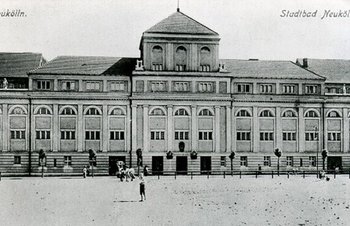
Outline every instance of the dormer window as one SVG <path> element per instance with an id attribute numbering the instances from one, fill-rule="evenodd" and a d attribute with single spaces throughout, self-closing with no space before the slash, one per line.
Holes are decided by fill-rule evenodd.
<path id="1" fill-rule="evenodd" d="M 51 88 L 51 82 L 48 80 L 41 80 L 37 81 L 37 89 L 40 90 L 50 90 Z"/>
<path id="2" fill-rule="evenodd" d="M 151 57 L 152 61 L 152 70 L 155 71 L 162 71 L 163 69 L 163 51 L 162 47 L 158 46 L 154 46 L 152 49 Z"/>
<path id="3" fill-rule="evenodd" d="M 202 47 L 200 51 L 200 71 L 204 72 L 208 72 L 210 71 L 211 59 L 211 53 L 209 48 L 207 47 Z"/>

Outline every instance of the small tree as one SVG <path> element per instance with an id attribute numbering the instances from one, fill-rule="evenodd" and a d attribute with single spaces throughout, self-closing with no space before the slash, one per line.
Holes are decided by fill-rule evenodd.
<path id="1" fill-rule="evenodd" d="M 279 174 L 279 162 L 280 158 L 282 155 L 282 151 L 278 148 L 276 148 L 274 152 L 274 153 L 277 157 L 278 159 L 277 166 L 278 176 Z"/>
<path id="2" fill-rule="evenodd" d="M 328 154 L 327 150 L 324 149 L 322 152 L 323 167 L 323 170 L 325 170 L 325 159 L 327 158 Z"/>
<path id="3" fill-rule="evenodd" d="M 42 175 L 41 175 L 43 178 L 44 174 L 44 161 L 46 161 L 46 154 L 44 150 L 42 149 L 40 149 L 39 152 L 39 160 L 41 167 L 42 171 Z"/>
<path id="4" fill-rule="evenodd" d="M 197 155 L 198 155 L 196 151 L 194 149 L 192 152 L 191 150 L 190 157 L 192 159 L 197 159 Z"/>
<path id="5" fill-rule="evenodd" d="M 91 149 L 89 149 L 89 162 L 92 168 L 92 177 L 94 177 L 94 172 L 93 168 L 95 164 L 96 166 L 96 155 L 97 155 L 95 151 Z"/>
<path id="6" fill-rule="evenodd" d="M 231 164 L 231 173 L 232 175 L 233 167 L 233 160 L 235 157 L 235 152 L 233 151 L 232 150 L 229 156 Z"/>
<path id="7" fill-rule="evenodd" d="M 166 158 L 169 159 L 173 159 L 173 153 L 170 151 L 169 150 L 166 154 Z"/>

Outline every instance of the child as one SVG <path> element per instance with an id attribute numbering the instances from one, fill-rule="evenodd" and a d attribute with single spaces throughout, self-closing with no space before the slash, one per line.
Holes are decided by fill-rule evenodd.
<path id="1" fill-rule="evenodd" d="M 145 181 L 142 173 L 141 173 L 139 178 L 140 180 L 140 192 L 141 200 L 140 200 L 142 203 L 143 199 L 146 200 L 145 191 Z"/>
<path id="2" fill-rule="evenodd" d="M 86 178 L 87 173 L 87 169 L 85 165 L 83 169 L 83 178 Z"/>

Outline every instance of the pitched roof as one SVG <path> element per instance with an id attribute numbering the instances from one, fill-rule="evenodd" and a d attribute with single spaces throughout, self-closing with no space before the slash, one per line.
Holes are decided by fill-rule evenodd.
<path id="1" fill-rule="evenodd" d="M 0 53 L 0 76 L 3 77 L 27 77 L 27 73 L 30 71 L 35 69 L 39 67 L 45 60 L 40 53 L 8 53 L 2 52 L 4 53 Z"/>
<path id="2" fill-rule="evenodd" d="M 279 61 L 241 60 L 224 59 L 220 62 L 224 62 L 227 71 L 232 77 L 243 78 L 261 78 L 284 79 L 305 79 L 324 80 L 325 78 L 314 73 L 304 69 L 294 63 L 290 61 Z"/>
<path id="3" fill-rule="evenodd" d="M 58 56 L 43 66 L 29 73 L 32 74 L 49 74 L 88 75 L 114 74 L 120 74 L 127 75 L 131 73 L 134 68 L 136 64 L 136 58 L 107 57 L 95 56 Z"/>
<path id="4" fill-rule="evenodd" d="M 339 83 L 350 83 L 350 60 L 334 59 L 307 59 L 308 65 L 307 69 L 316 73 L 322 76 L 326 77 L 326 82 Z M 299 62 L 304 62 L 300 59 L 298 59 Z"/>
<path id="5" fill-rule="evenodd" d="M 177 11 L 150 28 L 143 33 L 168 33 L 187 34 L 218 35 L 218 33 L 214 31 L 202 24 L 190 17 L 179 11 Z"/>

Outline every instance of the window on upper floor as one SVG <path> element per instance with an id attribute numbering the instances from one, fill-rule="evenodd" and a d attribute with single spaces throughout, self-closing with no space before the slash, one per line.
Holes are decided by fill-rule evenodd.
<path id="1" fill-rule="evenodd" d="M 124 81 L 111 81 L 110 84 L 110 91 L 125 91 L 126 89 L 126 82 Z"/>
<path id="2" fill-rule="evenodd" d="M 199 131 L 198 138 L 200 140 L 213 140 L 213 132 L 211 131 Z"/>
<path id="3" fill-rule="evenodd" d="M 237 140 L 240 141 L 250 141 L 251 139 L 251 132 L 237 132 Z"/>
<path id="4" fill-rule="evenodd" d="M 200 71 L 203 72 L 209 72 L 210 70 L 210 65 L 200 65 Z"/>
<path id="5" fill-rule="evenodd" d="M 120 108 L 114 108 L 110 113 L 110 115 L 125 115 L 124 111 Z"/>
<path id="6" fill-rule="evenodd" d="M 305 88 L 305 93 L 308 94 L 317 94 L 318 92 L 318 86 L 316 85 L 306 85 Z"/>
<path id="7" fill-rule="evenodd" d="M 274 139 L 274 133 L 272 132 L 260 132 L 260 141 L 273 141 Z"/>
<path id="8" fill-rule="evenodd" d="M 27 113 L 20 107 L 15 107 L 15 108 L 11 110 L 10 114 L 13 115 L 24 115 Z"/>
<path id="9" fill-rule="evenodd" d="M 77 87 L 76 82 L 77 81 L 62 81 L 61 84 L 61 89 L 65 91 L 69 91 L 76 90 Z"/>
<path id="10" fill-rule="evenodd" d="M 316 111 L 312 110 L 311 110 L 309 111 L 305 114 L 306 119 L 307 118 L 314 118 L 319 117 L 318 113 Z"/>
<path id="11" fill-rule="evenodd" d="M 251 93 L 251 84 L 237 84 L 237 92 L 240 93 Z"/>
<path id="12" fill-rule="evenodd" d="M 177 48 L 175 54 L 175 71 L 186 71 L 187 67 L 187 51 L 185 47 L 181 46 Z"/>
<path id="13" fill-rule="evenodd" d="M 175 112 L 175 116 L 189 116 L 188 112 L 184 109 L 182 108 L 180 109 L 179 109 Z"/>
<path id="14" fill-rule="evenodd" d="M 260 93 L 273 93 L 273 85 L 271 84 L 260 84 L 259 89 Z"/>
<path id="15" fill-rule="evenodd" d="M 173 91 L 178 92 L 186 92 L 190 91 L 190 82 L 174 82 L 173 85 Z"/>
<path id="16" fill-rule="evenodd" d="M 163 51 L 162 47 L 158 46 L 154 46 L 152 49 L 151 55 L 152 63 L 152 70 L 155 71 L 162 71 L 163 69 Z"/>
<path id="17" fill-rule="evenodd" d="M 198 92 L 214 92 L 214 83 L 212 82 L 198 82 Z"/>
<path id="18" fill-rule="evenodd" d="M 283 132 L 283 141 L 296 141 L 296 132 Z"/>
<path id="19" fill-rule="evenodd" d="M 325 90 L 326 93 L 336 94 L 340 94 L 343 93 L 343 88 L 341 87 L 333 86 L 335 87 L 331 86 L 330 87 L 326 87 Z"/>
<path id="20" fill-rule="evenodd" d="M 150 84 L 150 91 L 153 92 L 163 92 L 167 91 L 167 83 L 164 81 L 152 81 Z"/>
<path id="21" fill-rule="evenodd" d="M 332 111 L 328 113 L 327 116 L 327 117 L 332 118 L 339 118 L 342 116 L 336 111 Z"/>
<path id="22" fill-rule="evenodd" d="M 49 80 L 39 80 L 37 81 L 36 82 L 38 91 L 39 90 L 50 90 L 51 88 L 51 81 Z"/>
<path id="23" fill-rule="evenodd" d="M 264 110 L 262 111 L 261 111 L 259 116 L 262 117 L 274 117 L 273 113 L 269 110 Z"/>
<path id="24" fill-rule="evenodd" d="M 160 108 L 157 108 L 153 109 L 150 113 L 151 116 L 165 116 L 165 115 L 164 111 Z"/>
<path id="25" fill-rule="evenodd" d="M 99 91 L 101 87 L 101 82 L 97 81 L 87 81 L 86 84 L 86 90 L 89 91 Z"/>
<path id="26" fill-rule="evenodd" d="M 296 117 L 297 116 L 295 112 L 290 110 L 288 110 L 284 112 L 282 116 L 283 117 Z"/>
<path id="27" fill-rule="evenodd" d="M 49 109 L 45 107 L 42 107 L 38 109 L 36 113 L 36 114 L 41 115 L 51 115 L 51 113 Z"/>
<path id="28" fill-rule="evenodd" d="M 86 112 L 85 115 L 100 115 L 100 113 L 98 109 L 93 107 L 89 108 Z"/>
<path id="29" fill-rule="evenodd" d="M 70 107 L 66 107 L 61 111 L 61 115 L 76 115 L 76 112 Z"/>
<path id="30" fill-rule="evenodd" d="M 202 47 L 200 51 L 200 66 L 199 70 L 203 72 L 209 72 L 211 68 L 210 69 L 211 61 L 211 53 L 209 48 L 207 47 Z"/>
<path id="31" fill-rule="evenodd" d="M 251 114 L 246 110 L 243 109 L 241 110 L 237 113 L 237 117 L 251 117 Z"/>
<path id="32" fill-rule="evenodd" d="M 285 94 L 297 94 L 297 85 L 295 84 L 283 84 L 282 87 L 282 93 Z"/>
<path id="33" fill-rule="evenodd" d="M 208 109 L 203 109 L 199 112 L 199 116 L 213 116 L 213 113 Z"/>
<path id="34" fill-rule="evenodd" d="M 153 130 L 155 131 L 151 131 L 151 140 L 165 140 L 165 131 L 159 131 Z"/>

